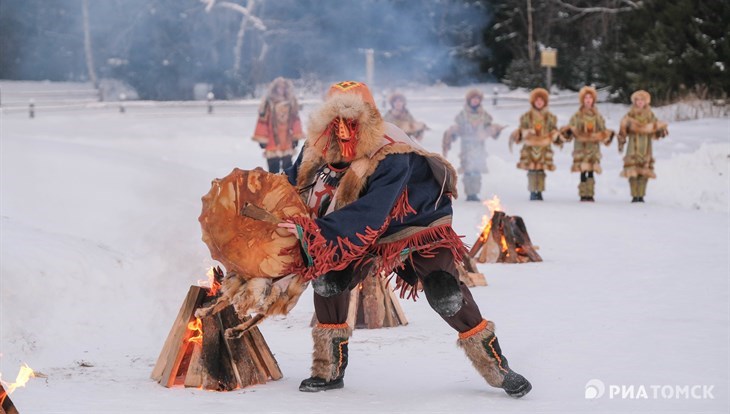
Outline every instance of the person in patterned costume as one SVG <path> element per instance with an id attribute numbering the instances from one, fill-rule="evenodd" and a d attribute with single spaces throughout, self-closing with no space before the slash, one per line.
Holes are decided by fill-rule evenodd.
<path id="1" fill-rule="evenodd" d="M 351 290 L 365 277 L 383 277 L 395 272 L 402 296 L 416 297 L 416 287 L 420 284 L 429 304 L 459 335 L 458 342 L 477 369 L 490 385 L 504 389 L 512 397 L 521 397 L 531 390 L 531 385 L 524 377 L 511 370 L 494 334 L 494 323 L 483 319 L 469 289 L 459 281 L 456 265 L 466 253 L 463 243 L 452 227 L 452 198 L 456 197 L 456 172 L 442 156 L 427 151 L 395 125 L 383 121 L 367 86 L 360 82 L 346 81 L 332 85 L 322 106 L 313 112 L 308 123 L 308 137 L 296 163 L 285 172 L 312 210 L 312 217 L 297 217 L 279 225 L 300 240 L 302 257 L 289 271 L 313 281 L 315 311 L 318 322 L 312 332 L 314 347 L 311 376 L 300 383 L 300 392 L 315 392 L 341 388 L 349 357 L 348 344 L 353 329 L 346 323 Z"/>
<path id="2" fill-rule="evenodd" d="M 531 109 L 521 116 L 519 128 L 511 134 L 510 141 L 518 144 L 524 142 L 517 167 L 528 171 L 528 189 L 530 193 L 530 200 L 543 200 L 542 194 L 545 190 L 546 170 L 554 171 L 556 167 L 553 162 L 553 154 L 552 145 L 557 145 L 561 147 L 564 140 L 557 128 L 557 117 L 547 109 L 549 98 L 548 91 L 542 88 L 536 88 L 530 94 Z"/>
<path id="3" fill-rule="evenodd" d="M 482 174 L 488 172 L 486 161 L 487 156 L 486 141 L 489 138 L 497 139 L 504 126 L 494 124 L 491 115 L 482 107 L 483 95 L 478 89 L 472 89 L 467 92 L 465 105 L 461 112 L 455 117 L 455 123 L 443 134 L 442 150 L 445 157 L 448 152 L 452 143 L 460 137 L 461 143 L 459 156 L 460 160 L 459 172 L 463 174 L 464 186 L 468 201 L 480 201 L 479 195 L 481 188 Z"/>
<path id="4" fill-rule="evenodd" d="M 391 109 L 384 115 L 383 119 L 387 122 L 393 123 L 411 137 L 418 141 L 422 141 L 424 133 L 428 128 L 423 122 L 416 121 L 414 117 L 406 107 L 407 102 L 405 96 L 400 93 L 393 93 L 389 99 Z"/>
<path id="5" fill-rule="evenodd" d="M 602 170 L 600 165 L 601 153 L 600 144 L 609 145 L 613 139 L 614 131 L 607 129 L 605 125 L 605 120 L 596 106 L 597 92 L 593 87 L 585 86 L 579 92 L 579 101 L 581 105 L 579 109 L 571 118 L 568 125 L 561 128 L 561 132 L 567 141 L 574 140 L 573 161 L 571 172 L 580 172 L 579 194 L 581 202 L 594 202 L 595 182 L 594 174 L 600 174 Z"/>
<path id="6" fill-rule="evenodd" d="M 631 190 L 632 202 L 644 202 L 648 179 L 655 178 L 654 167 L 655 160 L 653 156 L 652 141 L 666 137 L 668 133 L 667 123 L 658 120 L 650 107 L 651 97 L 647 91 L 639 90 L 631 95 L 632 106 L 629 111 L 622 119 L 618 136 L 619 150 L 621 154 L 628 141 L 628 145 L 624 159 L 624 166 L 620 176 L 628 178 Z"/>
<path id="7" fill-rule="evenodd" d="M 267 160 L 269 172 L 278 173 L 291 166 L 293 154 L 299 140 L 303 139 L 302 127 L 298 113 L 299 107 L 291 81 L 278 76 L 270 85 L 268 92 L 259 106 L 259 116 L 252 139 L 257 142 L 264 151 L 264 155 Z"/>

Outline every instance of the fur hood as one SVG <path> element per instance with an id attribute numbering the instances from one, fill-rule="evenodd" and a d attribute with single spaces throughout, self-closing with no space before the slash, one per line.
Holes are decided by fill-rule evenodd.
<path id="1" fill-rule="evenodd" d="M 427 158 L 437 180 L 444 183 L 445 190 L 457 198 L 456 173 L 452 166 L 440 155 L 428 152 L 394 125 L 384 122 L 378 110 L 368 100 L 369 90 L 365 96 L 357 93 L 335 93 L 330 95 L 322 106 L 310 115 L 307 138 L 297 179 L 297 186 L 301 188 L 312 182 L 318 169 L 326 163 L 336 163 L 345 161 L 341 153 L 337 139 L 328 135 L 328 126 L 336 117 L 358 120 L 357 141 L 355 155 L 350 167 L 340 183 L 336 204 L 337 208 L 350 203 L 358 198 L 368 178 L 375 170 L 380 161 L 390 154 L 416 153 Z"/>
<path id="2" fill-rule="evenodd" d="M 646 103 L 647 108 L 650 105 L 651 101 L 651 96 L 647 91 L 643 90 L 636 90 L 631 96 L 631 101 L 635 106 L 635 103 L 638 98 L 642 98 Z"/>
<path id="3" fill-rule="evenodd" d="M 595 88 L 589 86 L 585 86 L 580 89 L 579 94 L 579 102 L 582 108 L 584 106 L 583 102 L 585 95 L 590 94 L 593 98 L 593 108 L 595 108 L 597 103 L 597 92 Z"/>
<path id="4" fill-rule="evenodd" d="M 542 88 L 537 88 L 533 90 L 532 90 L 529 97 L 530 104 L 534 107 L 535 100 L 539 97 L 543 99 L 545 103 L 544 107 L 547 107 L 549 103 L 549 93 L 546 89 Z"/>
<path id="5" fill-rule="evenodd" d="M 401 93 L 399 92 L 395 92 L 389 97 L 388 101 L 391 107 L 395 107 L 395 101 L 398 100 L 402 100 L 404 104 L 404 108 L 407 103 L 406 97 Z"/>
<path id="6" fill-rule="evenodd" d="M 477 97 L 481 100 L 483 100 L 484 95 L 483 94 L 479 89 L 474 88 L 467 91 L 467 92 L 465 96 L 466 104 L 468 105 L 472 98 Z"/>

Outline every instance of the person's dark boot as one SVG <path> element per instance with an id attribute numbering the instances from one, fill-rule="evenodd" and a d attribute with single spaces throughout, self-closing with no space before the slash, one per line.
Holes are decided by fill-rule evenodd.
<path id="1" fill-rule="evenodd" d="M 543 199 L 542 192 L 538 192 L 536 193 L 537 197 L 538 202 L 539 201 L 543 201 Z"/>
<path id="2" fill-rule="evenodd" d="M 632 197 L 631 203 L 634 203 L 639 202 L 639 197 Z"/>
<path id="3" fill-rule="evenodd" d="M 480 201 L 480 198 L 476 195 L 467 195 L 466 201 Z"/>
<path id="4" fill-rule="evenodd" d="M 345 386 L 343 380 L 348 361 L 348 342 L 352 331 L 346 323 L 340 324 L 323 324 L 319 323 L 313 328 L 312 333 L 314 345 L 312 369 L 312 375 L 300 383 L 299 390 L 303 392 L 316 392 L 342 388 Z"/>
<path id="5" fill-rule="evenodd" d="M 531 192 L 530 195 L 530 201 L 535 201 L 539 200 L 537 192 Z"/>
<path id="6" fill-rule="evenodd" d="M 643 203 L 645 202 L 643 197 L 637 197 L 637 202 Z"/>
<path id="7" fill-rule="evenodd" d="M 530 382 L 521 375 L 509 368 L 507 358 L 503 355 L 497 339 L 494 333 L 494 323 L 484 320 L 472 330 L 459 334 L 458 345 L 463 348 L 467 356 L 479 373 L 491 386 L 504 389 L 507 394 L 514 398 L 519 398 L 530 392 L 532 388 Z"/>

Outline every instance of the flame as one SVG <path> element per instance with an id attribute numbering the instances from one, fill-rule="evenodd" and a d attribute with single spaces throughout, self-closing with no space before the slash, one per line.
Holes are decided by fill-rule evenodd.
<path id="1" fill-rule="evenodd" d="M 35 377 L 36 376 L 34 372 L 27 364 L 23 364 L 20 368 L 19 372 L 14 383 L 7 383 L 0 380 L 5 390 L 4 392 L 0 393 L 0 404 L 2 404 L 7 396 L 15 391 L 18 387 L 24 387 L 31 377 Z"/>
<path id="2" fill-rule="evenodd" d="M 488 208 L 489 214 L 482 217 L 482 221 L 479 227 L 480 231 L 480 236 L 479 236 L 482 240 L 486 240 L 491 230 L 491 220 L 493 216 L 496 211 L 503 211 L 499 197 L 495 194 L 491 200 L 487 200 L 482 203 L 484 205 Z M 506 240 L 503 244 L 506 244 Z"/>
<path id="3" fill-rule="evenodd" d="M 199 287 L 205 287 L 209 289 L 207 296 L 216 296 L 222 285 L 216 280 L 215 275 L 214 267 L 211 266 L 206 273 L 207 280 L 198 280 L 197 283 Z"/>
<path id="4" fill-rule="evenodd" d="M 188 330 L 193 331 L 194 335 L 186 341 L 188 342 L 193 342 L 198 344 L 202 344 L 202 338 L 203 334 L 202 329 L 202 323 L 201 319 L 196 317 L 195 321 L 191 321 L 187 326 Z"/>
<path id="5" fill-rule="evenodd" d="M 505 236 L 503 235 L 500 242 L 501 244 L 502 252 L 506 252 L 508 251 L 508 247 Z"/>

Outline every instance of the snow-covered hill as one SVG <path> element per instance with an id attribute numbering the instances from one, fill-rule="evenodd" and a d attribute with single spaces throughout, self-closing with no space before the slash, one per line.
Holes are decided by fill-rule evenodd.
<path id="1" fill-rule="evenodd" d="M 490 286 L 472 289 L 485 317 L 496 322 L 498 336 L 511 365 L 533 382 L 533 392 L 519 401 L 487 386 L 455 345 L 456 336 L 423 301 L 402 303 L 410 324 L 399 328 L 354 332 L 345 390 L 312 395 L 297 392 L 299 381 L 309 375 L 311 344 L 309 322 L 313 309 L 309 291 L 287 318 L 266 321 L 261 328 L 285 375 L 282 380 L 228 393 L 163 388 L 148 377 L 186 291 L 213 264 L 201 240 L 197 217 L 211 180 L 226 175 L 233 168 L 265 166 L 258 146 L 249 139 L 255 121 L 250 111 L 236 117 L 159 110 L 166 116 L 129 112 L 56 112 L 30 119 L 23 113 L 0 114 L 0 291 L 0 368 L 4 381 L 13 378 L 22 361 L 49 376 L 47 380 L 35 379 L 11 396 L 22 413 L 235 412 L 728 412 L 729 255 L 730 119 L 699 120 L 670 124 L 670 137 L 655 144 L 658 180 L 650 181 L 646 205 L 631 204 L 627 181 L 618 176 L 622 162 L 615 146 L 604 148 L 603 174 L 597 177 L 596 204 L 578 203 L 578 175 L 569 173 L 571 148 L 555 152 L 558 171 L 548 174 L 545 203 L 527 202 L 526 174 L 514 167 L 519 153 L 509 153 L 505 136 L 488 144 L 490 173 L 484 176 L 483 198 L 499 195 L 508 214 L 522 215 L 545 263 L 519 265 L 479 265 Z M 440 152 L 440 137 L 460 108 L 461 88 L 431 88 L 408 106 L 416 117 L 429 124 L 424 145 Z M 611 398 L 585 399 L 585 386 L 592 378 L 609 385 L 647 387 L 648 399 Z M 456 200 L 455 228 L 471 243 L 486 207 Z M 712 386 L 712 399 L 652 398 L 651 385 L 675 387 L 698 385 Z M 497 122 L 514 126 L 527 105 L 506 101 L 502 107 L 486 106 Z M 609 125 L 616 128 L 626 106 L 601 105 Z M 578 106 L 557 105 L 553 108 L 562 124 Z M 458 164 L 457 148 L 448 157 Z"/>

